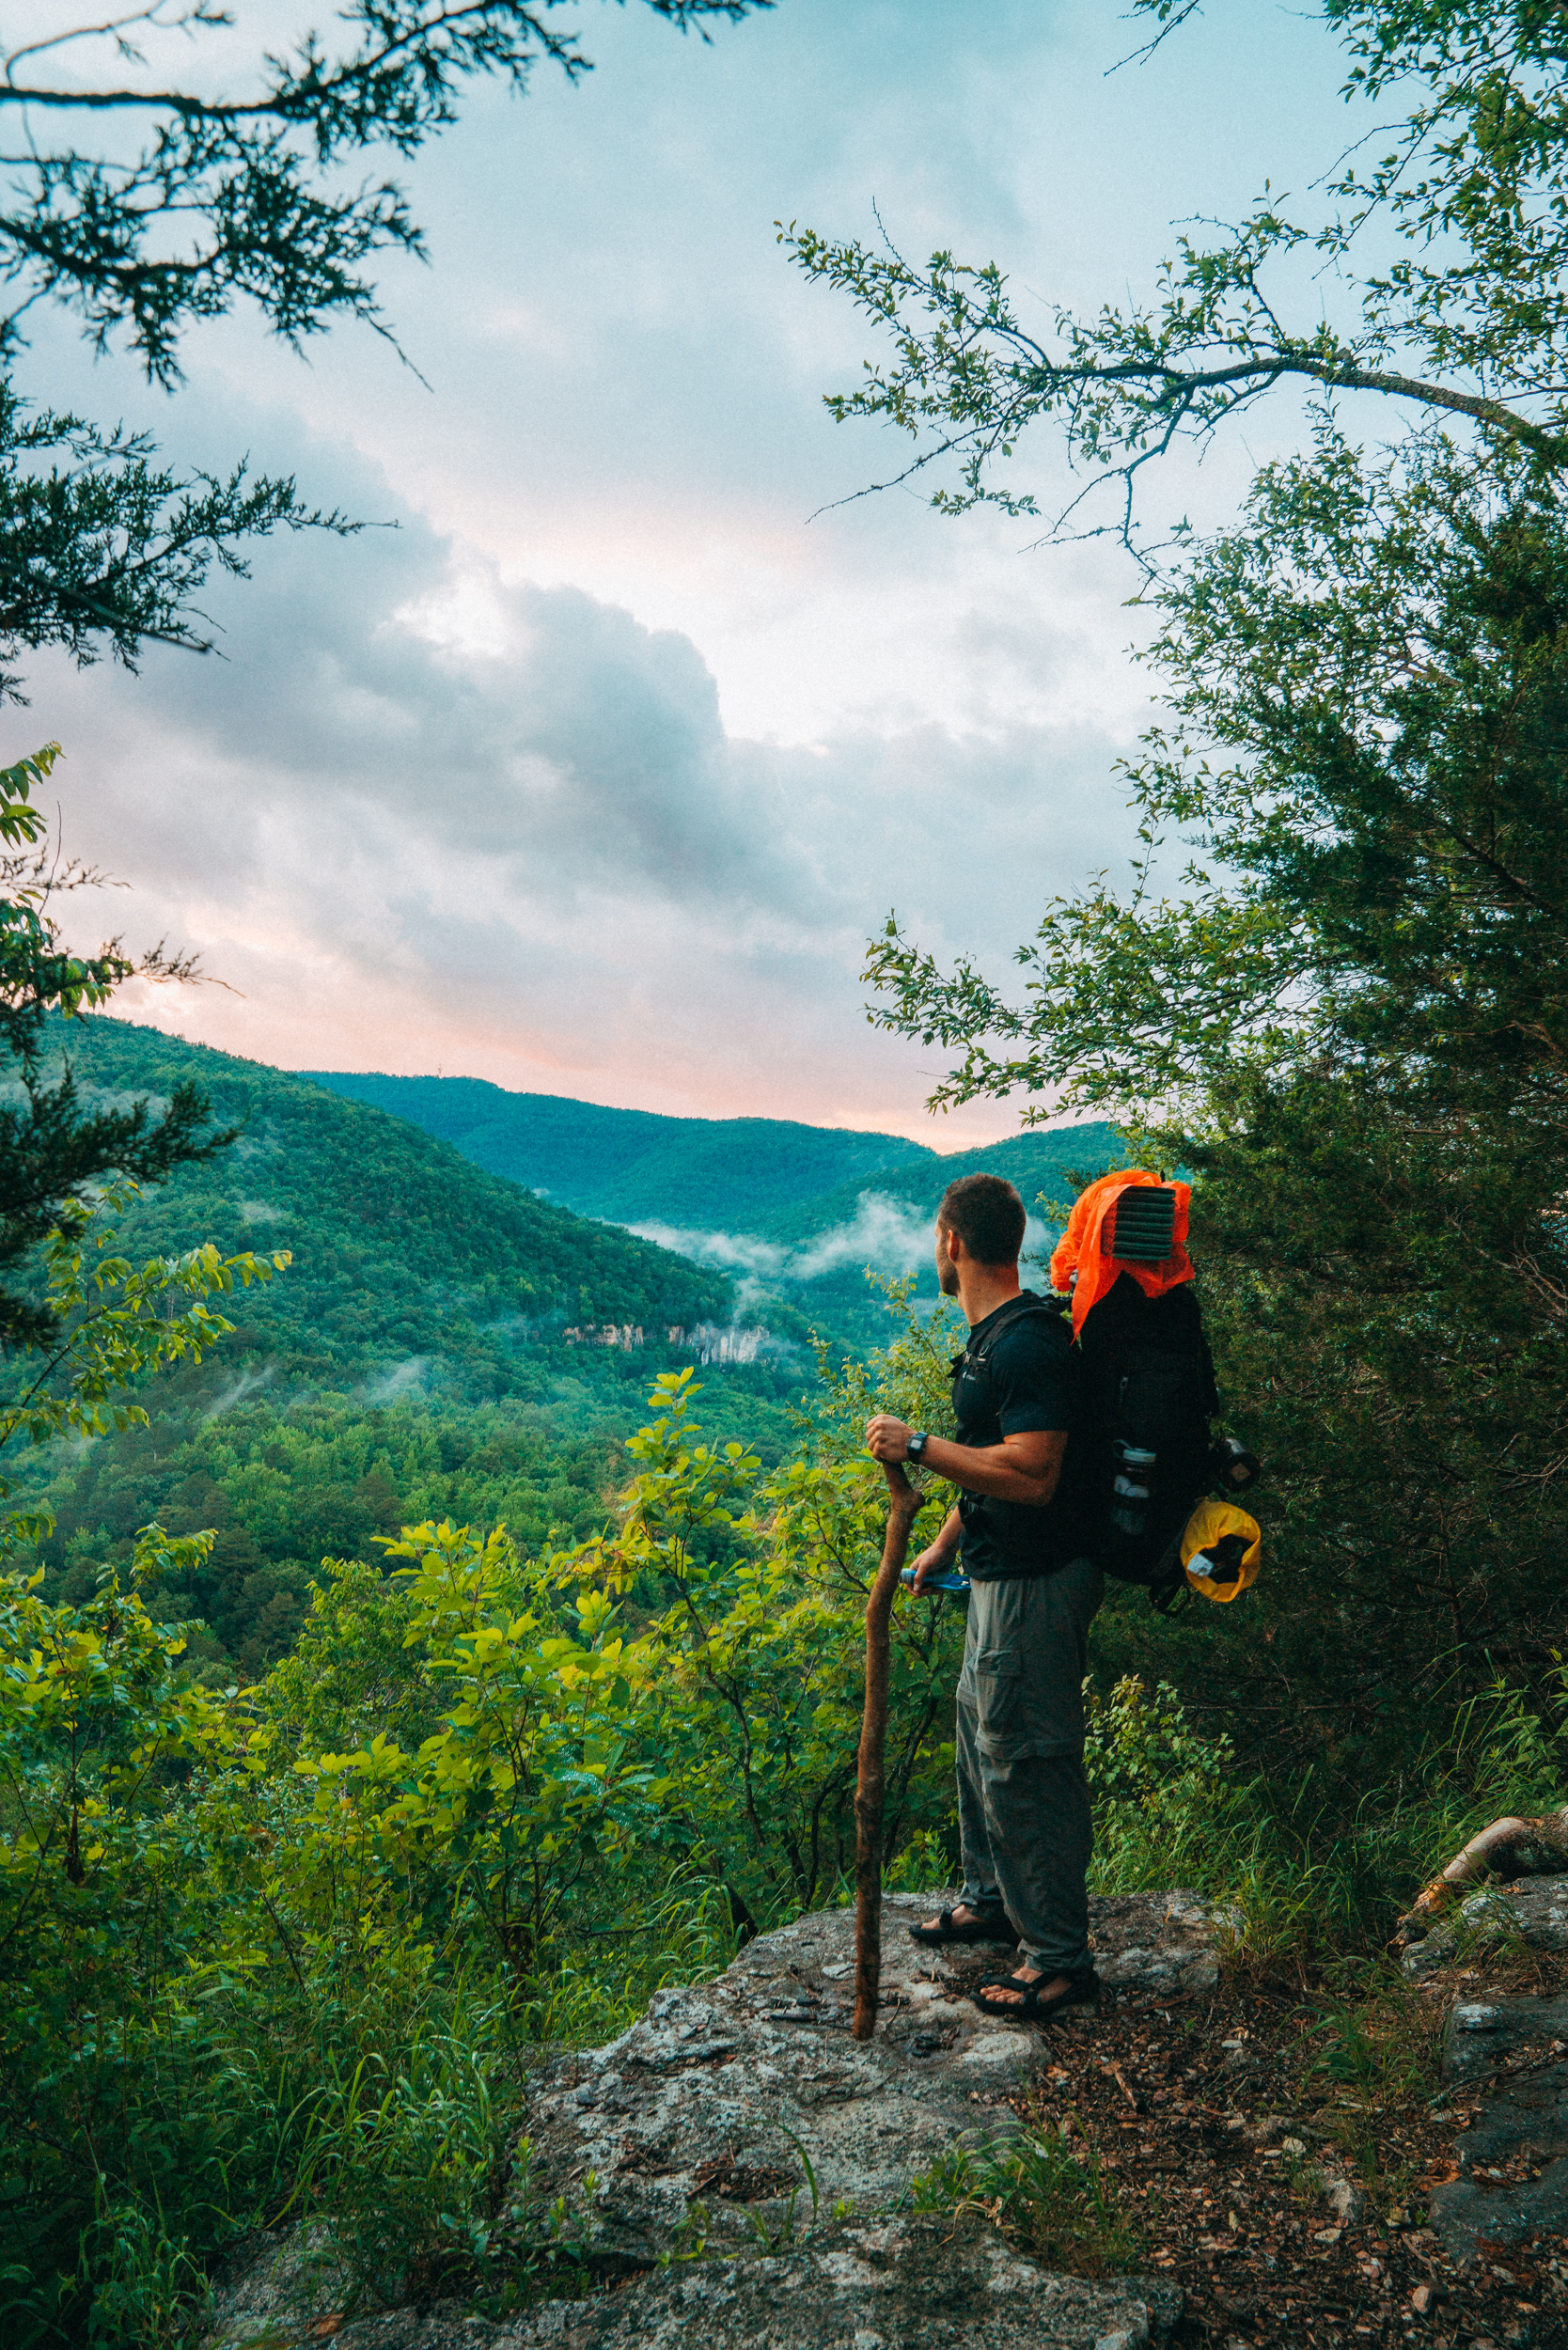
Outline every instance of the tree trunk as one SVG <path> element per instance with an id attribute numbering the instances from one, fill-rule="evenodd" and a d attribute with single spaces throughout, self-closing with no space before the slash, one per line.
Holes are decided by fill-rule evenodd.
<path id="1" fill-rule="evenodd" d="M 1473 1837 L 1443 1872 L 1424 1888 L 1408 1913 L 1398 1921 L 1397 1939 L 1401 1946 L 1423 1939 L 1431 1920 L 1458 1894 L 1494 1872 L 1506 1878 L 1529 1874 L 1547 1874 L 1568 1871 L 1568 1805 L 1561 1810 L 1533 1818 L 1506 1817 L 1496 1821 Z"/>
<path id="2" fill-rule="evenodd" d="M 867 1609 L 865 1697 L 855 1809 L 856 1825 L 856 1973 L 853 2035 L 859 2042 L 872 2037 L 879 2002 L 880 1959 L 882 1828 L 890 1648 L 890 1615 L 919 1501 L 901 1465 L 884 1464 L 891 1505 L 882 1560 L 869 1596 Z"/>

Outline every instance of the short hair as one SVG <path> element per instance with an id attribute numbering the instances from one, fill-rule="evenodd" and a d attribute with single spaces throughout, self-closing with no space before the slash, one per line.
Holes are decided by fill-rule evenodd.
<path id="1" fill-rule="evenodd" d="M 1012 1265 L 1017 1260 L 1026 1235 L 1027 1214 L 1019 1191 L 1007 1180 L 988 1173 L 975 1173 L 954 1181 L 945 1191 L 938 1211 L 937 1225 L 959 1236 L 971 1256 L 984 1265 Z"/>

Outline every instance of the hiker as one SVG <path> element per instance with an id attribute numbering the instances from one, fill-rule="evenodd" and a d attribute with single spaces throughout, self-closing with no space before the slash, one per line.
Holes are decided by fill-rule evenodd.
<path id="1" fill-rule="evenodd" d="M 882 1414 L 868 1423 L 868 1448 L 878 1461 L 920 1464 L 961 1487 L 963 1498 L 916 1564 L 915 1592 L 961 1560 L 971 1586 L 964 1661 L 957 1690 L 957 1770 L 964 1883 L 961 1904 L 910 1932 L 922 1944 L 1018 1943 L 1020 1962 L 1013 1972 L 990 1979 L 974 1996 L 984 2012 L 1040 2020 L 1098 1995 L 1090 1955 L 1086 1878 L 1092 1842 L 1082 1702 L 1089 1627 L 1103 1597 L 1103 1575 L 1092 1559 L 1081 1427 L 1080 1367 L 1067 1319 L 1019 1284 L 1017 1262 L 1027 1219 L 1019 1191 L 1000 1177 L 977 1173 L 949 1184 L 938 1212 L 934 1243 L 940 1290 L 959 1301 L 970 1325 L 968 1345 L 953 1365 L 957 1441 L 949 1443 Z"/>

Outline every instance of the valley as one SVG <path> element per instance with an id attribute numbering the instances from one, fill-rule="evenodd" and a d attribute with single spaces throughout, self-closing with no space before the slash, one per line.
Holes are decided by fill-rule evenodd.
<path id="1" fill-rule="evenodd" d="M 758 1119 L 682 1120 L 538 1095 L 515 1094 L 470 1078 L 310 1072 L 316 1083 L 346 1098 L 389 1111 L 449 1143 L 469 1161 L 582 1214 L 616 1224 L 735 1279 L 746 1312 L 787 1307 L 816 1329 L 858 1349 L 876 1345 L 886 1329 L 884 1307 L 866 1271 L 886 1279 L 915 1276 L 915 1296 L 929 1303 L 937 1293 L 930 1264 L 932 1222 L 944 1187 L 956 1178 L 983 1168 L 1012 1180 L 1031 1210 L 1033 1259 L 1052 1243 L 1049 1205 L 1116 1162 L 1115 1130 L 1102 1123 L 1034 1129 L 988 1148 L 946 1154 L 899 1136 Z"/>
<path id="2" fill-rule="evenodd" d="M 118 1245 L 134 1260 L 211 1241 L 221 1250 L 288 1250 L 288 1272 L 228 1301 L 233 1331 L 203 1362 L 157 1378 L 142 1395 L 151 1424 L 8 1460 L 14 1501 L 49 1510 L 55 1528 L 36 1552 L 50 1599 L 86 1600 L 102 1563 L 124 1563 L 143 1525 L 217 1531 L 210 1559 L 157 1595 L 165 1618 L 196 1618 L 191 1660 L 204 1679 L 255 1678 L 292 1646 L 323 1558 L 378 1558 L 378 1540 L 425 1518 L 508 1526 L 526 1551 L 588 1537 L 609 1521 L 631 1467 L 624 1449 L 660 1371 L 698 1364 L 707 1426 L 776 1462 L 794 1441 L 792 1408 L 815 1379 L 814 1333 L 837 1361 L 884 1344 L 893 1326 L 879 1282 L 909 1276 L 931 1297 L 930 1221 L 945 1183 L 980 1164 L 1011 1175 L 1029 1200 L 1106 1163 L 1112 1138 L 1103 1127 L 1024 1135 L 991 1151 L 944 1157 L 894 1137 L 758 1120 L 669 1120 L 446 1078 L 403 1079 L 286 1073 L 102 1015 L 57 1031 L 84 1102 L 164 1101 L 183 1079 L 199 1084 L 232 1144 L 137 1201 L 118 1221 Z"/>

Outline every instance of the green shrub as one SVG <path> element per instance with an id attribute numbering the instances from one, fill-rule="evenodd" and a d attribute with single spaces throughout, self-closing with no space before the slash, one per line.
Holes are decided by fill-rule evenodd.
<path id="1" fill-rule="evenodd" d="M 146 1530 L 128 1578 L 105 1573 L 90 1600 L 51 1605 L 21 1575 L 0 1578 L 0 1939 L 14 1989 L 0 2021 L 0 2332 L 20 2350 L 135 2350 L 179 2340 L 224 2248 L 250 2228 L 306 2222 L 336 2305 L 440 2288 L 502 2307 L 573 2282 L 569 2214 L 542 2272 L 499 2229 L 531 2055 L 545 2041 L 603 2042 L 634 2017 L 659 1985 L 717 1972 L 745 1935 L 840 1895 L 851 1865 L 864 1603 L 884 1528 L 882 1480 L 855 1447 L 860 1391 L 770 1475 L 739 1444 L 709 1445 L 692 1425 L 692 1375 L 664 1376 L 617 1527 L 573 1548 L 526 1559 L 505 1534 L 440 1524 L 404 1529 L 381 1570 L 349 1560 L 322 1572 L 297 1650 L 252 1691 L 212 1691 L 190 1672 L 180 1626 L 156 1619 L 157 1583 L 206 1542 Z M 1480 1818 L 1558 1792 L 1561 1747 L 1555 1724 L 1505 1686 L 1467 1702 L 1391 1792 L 1371 1791 L 1348 1820 L 1309 1777 L 1278 1786 L 1241 1768 L 1228 1741 L 1199 1730 L 1173 1689 L 1125 1676 L 1088 1706 L 1101 1890 L 1186 1883 L 1229 1902 L 1247 1959 L 1314 1958 L 1323 1983 L 1314 2058 L 1369 2108 L 1415 2076 L 1392 1996 L 1346 1956 L 1374 1946 L 1395 1906 Z M 1040 2258 L 1095 2270 L 1137 2263 L 1137 2233 L 1089 2148 L 1039 2134 L 938 2166 L 917 2189 L 931 2207 L 988 2209 Z M 889 1884 L 923 1888 L 954 1869 L 950 1722 L 962 1611 L 920 1605 L 896 1613 L 887 1797 Z"/>

